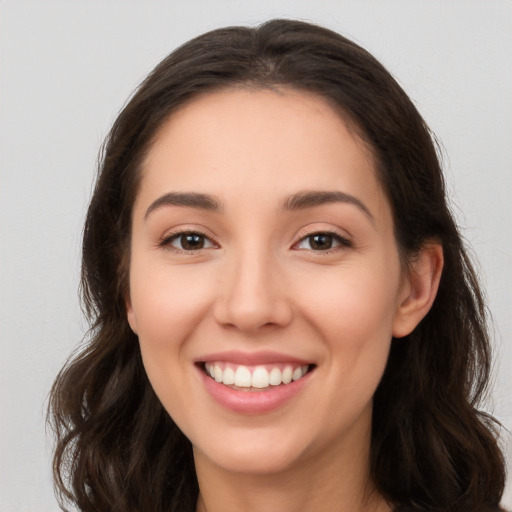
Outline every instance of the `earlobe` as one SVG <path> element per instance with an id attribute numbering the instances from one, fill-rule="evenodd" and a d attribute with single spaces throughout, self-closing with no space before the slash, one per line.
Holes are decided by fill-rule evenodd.
<path id="1" fill-rule="evenodd" d="M 138 334 L 137 329 L 137 323 L 135 314 L 132 306 L 130 297 L 127 297 L 125 302 L 126 306 L 126 309 L 127 319 L 131 329 L 136 335 Z"/>
<path id="2" fill-rule="evenodd" d="M 427 243 L 419 252 L 410 264 L 406 284 L 398 305 L 393 324 L 393 336 L 397 338 L 404 337 L 412 332 L 429 311 L 435 299 L 439 286 L 444 262 L 442 245 L 438 243 Z"/>

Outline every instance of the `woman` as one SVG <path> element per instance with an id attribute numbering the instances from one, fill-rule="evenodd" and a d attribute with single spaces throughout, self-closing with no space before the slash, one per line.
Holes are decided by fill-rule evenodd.
<path id="1" fill-rule="evenodd" d="M 468 511 L 498 510 L 504 483 L 504 462 L 496 442 L 494 419 L 476 410 L 489 378 L 490 358 L 484 304 L 478 283 L 447 205 L 441 171 L 431 135 L 411 101 L 382 66 L 363 49 L 334 32 L 301 22 L 274 20 L 255 29 L 230 27 L 199 36 L 172 53 L 149 75 L 116 120 L 107 141 L 85 228 L 82 273 L 83 300 L 92 323 L 89 345 L 60 374 L 52 390 L 51 417 L 58 437 L 54 468 L 59 495 L 84 511 L 229 511 L 233 510 Z"/>

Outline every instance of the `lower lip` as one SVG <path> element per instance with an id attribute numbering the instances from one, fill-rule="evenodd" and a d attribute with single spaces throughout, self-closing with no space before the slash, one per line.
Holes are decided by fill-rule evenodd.
<path id="1" fill-rule="evenodd" d="M 298 380 L 285 385 L 271 386 L 268 389 L 256 391 L 240 391 L 229 387 L 216 381 L 206 374 L 201 369 L 197 369 L 201 374 L 202 379 L 207 390 L 217 403 L 227 409 L 240 414 L 260 414 L 272 412 L 284 406 L 298 394 L 303 390 L 310 378 L 312 372 L 308 372 L 306 375 Z"/>

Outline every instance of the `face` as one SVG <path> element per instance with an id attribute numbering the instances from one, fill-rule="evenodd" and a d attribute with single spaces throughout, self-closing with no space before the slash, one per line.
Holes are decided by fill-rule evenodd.
<path id="1" fill-rule="evenodd" d="M 391 209 L 376 177 L 372 156 L 323 98 L 285 89 L 278 92 L 239 89 L 207 94 L 183 107 L 163 125 L 143 165 L 141 185 L 133 209 L 128 318 L 132 329 L 138 334 L 145 368 L 154 390 L 170 415 L 193 444 L 196 462 L 238 472 L 273 473 L 316 463 L 329 464 L 339 453 L 367 453 L 370 436 L 372 397 L 384 371 L 392 337 L 400 323 L 400 307 L 408 293 L 394 237 Z"/>

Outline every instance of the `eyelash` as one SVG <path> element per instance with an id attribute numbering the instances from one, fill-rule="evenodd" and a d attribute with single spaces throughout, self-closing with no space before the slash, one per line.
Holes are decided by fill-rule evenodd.
<path id="1" fill-rule="evenodd" d="M 348 239 L 334 232 L 326 231 L 318 231 L 306 235 L 301 238 L 294 246 L 298 250 L 309 250 L 316 253 L 323 254 L 329 254 L 333 252 L 353 247 L 353 243 Z M 338 244 L 333 247 L 330 247 L 326 249 L 320 249 L 316 250 L 312 249 L 307 249 L 296 247 L 309 239 L 311 244 L 312 237 L 316 237 L 320 236 L 330 237 L 332 242 Z"/>
<path id="2" fill-rule="evenodd" d="M 217 245 L 205 234 L 196 230 L 187 230 L 174 232 L 167 235 L 159 242 L 158 246 L 179 253 L 191 255 L 204 249 L 208 249 Z M 296 250 L 308 250 L 318 254 L 326 254 L 353 247 L 353 243 L 349 240 L 334 232 L 326 231 L 319 231 L 305 235 L 296 243 L 291 247 Z M 330 237 L 331 243 L 338 244 L 333 247 L 319 250 L 297 247 L 309 239 L 311 244 L 312 239 L 319 236 Z M 194 236 L 202 238 L 202 247 L 195 249 L 186 249 L 173 246 L 173 242 L 185 236 Z M 204 243 L 209 243 L 210 247 L 204 247 Z"/>
<path id="3" fill-rule="evenodd" d="M 207 241 L 212 246 L 216 245 L 207 235 L 199 231 L 195 230 L 186 230 L 184 231 L 179 231 L 171 233 L 165 236 L 158 244 L 159 247 L 166 248 L 175 252 L 180 253 L 187 254 L 191 254 L 199 251 L 206 248 L 205 247 L 201 247 L 197 249 L 185 249 L 173 246 L 172 244 L 174 241 L 186 236 L 195 236 L 203 238 L 203 243 Z"/>

